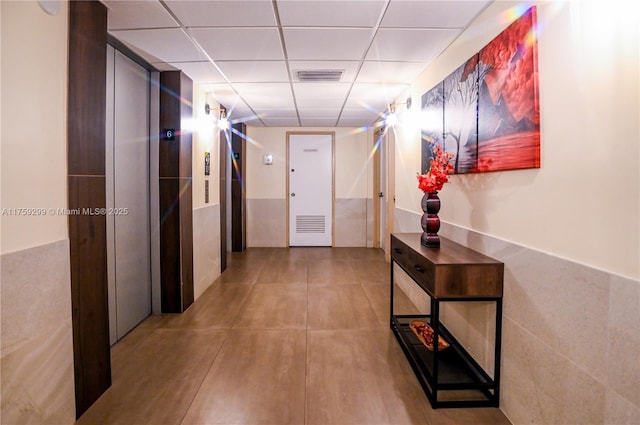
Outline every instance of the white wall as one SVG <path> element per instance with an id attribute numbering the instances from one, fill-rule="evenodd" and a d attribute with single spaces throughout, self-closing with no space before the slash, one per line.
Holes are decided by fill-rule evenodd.
<path id="1" fill-rule="evenodd" d="M 367 246 L 367 226 L 368 200 L 372 195 L 372 158 L 369 157 L 372 146 L 372 132 L 363 132 L 353 128 L 329 128 L 325 127 L 311 128 L 269 128 L 248 126 L 247 160 L 246 179 L 248 222 L 247 240 L 248 246 L 288 246 L 285 240 L 286 224 L 286 200 L 288 195 L 286 191 L 287 165 L 287 132 L 335 132 L 335 163 L 336 235 L 335 246 Z M 263 165 L 263 155 L 273 154 L 273 165 Z"/>
<path id="2" fill-rule="evenodd" d="M 2 209 L 23 208 L 44 208 L 45 215 L 29 216 L 2 214 L 0 221 L 2 226 L 1 253 L 8 253 L 67 238 L 67 219 L 63 214 L 50 213 L 49 209 L 63 208 L 67 206 L 66 181 L 67 16 L 65 4 L 56 16 L 47 15 L 35 1 L 21 2 L 6 2 L 2 1 L 2 128 L 1 132 L 2 146 L 1 168 L 2 172 L 0 200 Z"/>
<path id="3" fill-rule="evenodd" d="M 199 84 L 194 84 L 193 97 L 193 121 L 191 125 L 193 133 L 192 165 L 193 221 L 194 282 L 194 298 L 197 299 L 213 282 L 220 275 L 220 239 L 219 170 L 219 134 L 215 126 L 214 117 L 218 116 L 216 112 L 211 112 L 208 116 L 205 112 L 205 103 L 209 103 L 211 109 L 216 109 L 220 106 L 212 100 L 207 92 L 206 86 Z M 210 176 L 204 176 L 204 162 L 205 152 L 210 152 Z M 205 181 L 209 181 L 209 201 L 205 204 Z"/>
<path id="4" fill-rule="evenodd" d="M 570 1 L 536 2 L 538 19 L 538 61 L 541 120 L 541 168 L 454 176 L 440 193 L 442 227 L 439 233 L 505 263 L 501 399 L 501 408 L 513 423 L 562 424 L 566 423 L 617 424 L 640 423 L 640 360 L 640 250 L 639 31 L 637 2 L 582 0 Z M 414 104 L 419 106 L 422 94 L 435 85 L 497 35 L 516 18 L 513 10 L 533 3 L 499 1 L 493 2 L 410 88 Z M 415 177 L 420 165 L 420 131 L 405 112 L 396 140 L 396 229 L 418 231 L 420 194 Z M 475 309 L 454 306 L 443 309 L 443 320 L 476 355 L 488 352 L 489 332 L 482 326 L 493 316 L 483 308 Z"/>
<path id="5" fill-rule="evenodd" d="M 525 170 L 454 176 L 440 193 L 442 204 L 440 217 L 444 221 L 631 278 L 639 279 L 640 236 L 640 178 L 638 118 L 639 114 L 638 55 L 638 7 L 635 2 L 571 1 L 537 2 L 539 27 L 538 54 L 541 112 L 541 168 Z M 422 74 L 412 87 L 413 105 L 421 105 L 421 95 L 485 45 L 509 24 L 510 10 L 526 2 L 499 1 L 492 4 L 461 37 Z M 415 126 L 399 128 L 401 142 L 397 144 L 397 207 L 419 213 L 419 193 L 414 176 L 419 169 L 419 131 Z"/>
<path id="6" fill-rule="evenodd" d="M 4 212 L 0 218 L 1 366 L 1 423 L 72 424 L 75 417 L 69 247 L 66 216 L 56 210 L 67 207 L 66 113 L 67 109 L 67 53 L 68 3 L 62 2 L 56 16 L 47 15 L 35 1 L 1 1 L 0 5 L 1 41 L 1 190 L 0 205 Z M 38 208 L 42 216 L 12 215 L 13 208 Z"/>

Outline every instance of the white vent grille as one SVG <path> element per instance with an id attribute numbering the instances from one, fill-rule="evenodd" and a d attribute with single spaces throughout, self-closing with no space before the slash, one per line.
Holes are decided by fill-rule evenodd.
<path id="1" fill-rule="evenodd" d="M 340 81 L 344 70 L 296 70 L 295 73 L 297 80 L 303 82 L 335 82 Z"/>
<path id="2" fill-rule="evenodd" d="M 325 215 L 297 215 L 296 218 L 296 233 L 325 233 Z"/>

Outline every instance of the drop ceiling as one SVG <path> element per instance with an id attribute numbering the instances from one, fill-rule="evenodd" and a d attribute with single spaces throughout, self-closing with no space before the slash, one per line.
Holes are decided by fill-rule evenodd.
<path id="1" fill-rule="evenodd" d="M 159 70 L 183 70 L 195 83 L 203 84 L 210 97 L 227 107 L 232 118 L 254 126 L 359 127 L 371 125 L 383 115 L 388 107 L 469 24 L 491 2 L 486 0 L 359 0 L 349 1 L 327 0 L 256 0 L 190 1 L 150 0 L 138 1 L 102 0 L 108 8 L 108 32 Z M 297 71 L 328 71 L 343 71 L 338 82 L 299 82 Z"/>

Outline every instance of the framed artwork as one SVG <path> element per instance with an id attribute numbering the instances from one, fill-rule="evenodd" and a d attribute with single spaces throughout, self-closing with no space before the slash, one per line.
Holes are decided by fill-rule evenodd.
<path id="1" fill-rule="evenodd" d="M 475 55 L 444 79 L 444 139 L 443 150 L 454 155 L 453 160 L 454 174 L 462 174 L 472 172 L 476 167 L 478 155 L 477 122 L 478 84 L 478 55 Z"/>
<path id="2" fill-rule="evenodd" d="M 428 143 L 440 144 L 444 151 L 454 154 L 453 163 L 455 174 L 540 167 L 540 123 L 536 27 L 536 8 L 532 7 L 477 53 L 422 96 L 422 109 L 426 116 L 422 131 L 422 152 L 421 173 L 427 171 L 432 154 Z"/>
<path id="3" fill-rule="evenodd" d="M 443 145 L 444 129 L 444 84 L 441 82 L 422 96 L 422 108 L 424 119 L 422 125 L 421 136 L 422 140 L 421 145 L 422 146 L 421 167 L 420 173 L 425 173 L 429 168 L 433 154 L 429 144 L 434 143 Z"/>
<path id="4" fill-rule="evenodd" d="M 532 7 L 480 51 L 478 64 L 480 88 L 479 93 L 478 116 L 479 171 L 509 170 L 540 167 L 540 121 L 537 58 L 537 40 L 535 35 L 536 17 L 536 8 Z"/>

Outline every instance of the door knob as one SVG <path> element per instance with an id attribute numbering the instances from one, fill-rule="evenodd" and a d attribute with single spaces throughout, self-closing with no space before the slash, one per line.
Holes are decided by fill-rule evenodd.
<path id="1" fill-rule="evenodd" d="M 292 194 L 289 196 L 294 197 L 296 196 L 295 193 L 290 193 Z"/>

